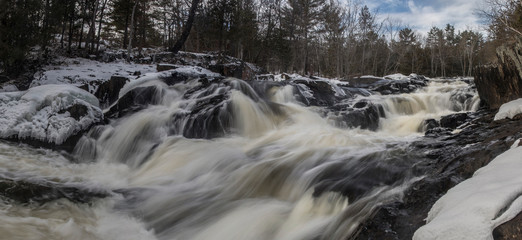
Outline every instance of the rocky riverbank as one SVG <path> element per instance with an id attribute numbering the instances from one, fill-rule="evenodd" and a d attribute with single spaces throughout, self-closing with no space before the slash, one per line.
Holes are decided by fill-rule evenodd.
<path id="1" fill-rule="evenodd" d="M 338 236 L 337 232 L 351 232 L 351 239 L 410 239 L 423 222 L 432 205 L 451 188 L 471 176 L 478 169 L 509 148 L 515 140 L 522 138 L 522 117 L 493 121 L 496 111 L 484 108 L 476 112 L 478 102 L 472 79 L 430 79 L 414 74 L 407 76 L 398 74 L 382 77 L 366 76 L 349 79 L 331 79 L 293 74 L 267 74 L 255 66 L 227 57 L 202 54 L 183 53 L 178 56 L 163 54 L 140 60 L 144 64 L 104 63 L 88 60 L 66 60 L 67 66 L 50 66 L 36 74 L 29 90 L 6 89 L 0 95 L 0 121 L 4 122 L 0 137 L 11 141 L 27 143 L 35 147 L 63 150 L 73 163 L 104 164 L 109 161 L 127 164 L 132 169 L 149 165 L 150 158 L 162 161 L 161 155 L 177 142 L 192 142 L 185 147 L 207 144 L 213 145 L 230 138 L 240 137 L 259 148 L 242 154 L 249 160 L 238 165 L 264 161 L 278 150 L 283 158 L 287 156 L 286 147 L 296 147 L 295 151 L 304 151 L 303 159 L 310 158 L 311 163 L 303 168 L 322 166 L 315 176 L 305 181 L 296 191 L 310 189 L 312 197 L 316 199 L 331 195 L 354 204 L 330 227 L 329 236 Z M 76 203 L 88 203 L 121 195 L 123 204 L 137 208 L 137 202 L 144 201 L 158 192 L 155 186 L 149 189 L 135 188 L 89 188 L 50 181 L 33 181 L 0 176 L 0 190 L 4 188 L 3 198 L 22 203 L 34 201 L 45 203 L 63 198 Z M 296 187 L 286 174 L 304 169 L 291 167 L 302 160 L 290 160 L 289 166 L 277 165 L 259 179 L 248 179 L 256 184 L 259 196 L 272 197 L 281 187 L 277 180 Z M 168 223 L 155 223 L 158 231 L 167 229 L 181 219 L 174 213 Z M 310 141 L 318 141 L 319 146 L 316 151 L 325 154 L 317 159 L 308 153 Z M 317 136 L 307 136 L 307 127 L 318 132 Z M 380 191 L 389 194 L 389 198 L 372 195 Z M 282 134 L 295 125 L 301 130 Z M 357 226 L 359 220 L 364 222 L 354 230 L 341 228 Z M 505 230 L 498 230 L 495 236 L 506 235 Z M 396 195 L 390 190 L 398 188 L 401 193 Z M 363 150 L 353 151 L 351 144 Z M 155 211 L 147 214 L 171 214 Z M 276 135 L 258 139 L 263 134 Z M 163 63 L 151 64 L 160 58 Z M 188 207 L 199 211 L 198 205 Z M 296 134 L 306 134 L 294 140 Z M 245 174 L 245 179 L 256 174 Z M 264 181 L 270 186 L 260 186 Z"/>

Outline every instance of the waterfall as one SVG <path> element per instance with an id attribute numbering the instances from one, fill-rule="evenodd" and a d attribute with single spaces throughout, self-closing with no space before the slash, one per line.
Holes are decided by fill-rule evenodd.
<path id="1" fill-rule="evenodd" d="M 170 86 L 157 79 L 147 79 L 129 84 L 120 92 L 120 100 L 127 93 L 139 87 L 153 87 L 156 94 L 152 103 L 113 121 L 107 125 L 94 128 L 80 140 L 75 149 L 77 164 L 73 165 L 64 160 L 53 170 L 34 167 L 36 163 L 17 165 L 13 174 L 37 175 L 55 181 L 87 185 L 112 191 L 113 195 L 92 205 L 74 204 L 66 200 L 41 206 L 29 213 L 5 204 L 0 207 L 10 217 L 0 217 L 0 222 L 5 226 L 15 226 L 15 222 L 34 222 L 43 231 L 26 234 L 50 237 L 92 239 L 286 239 L 344 239 L 356 230 L 359 223 L 372 214 L 380 204 L 400 200 L 402 191 L 418 178 L 411 170 L 418 156 L 407 149 L 407 143 L 420 134 L 419 129 L 424 119 L 438 119 L 445 114 L 475 110 L 478 106 L 476 94 L 462 82 L 432 82 L 426 87 L 410 94 L 388 95 L 371 94 L 366 90 L 351 89 L 331 83 L 315 87 L 331 86 L 332 95 L 320 101 L 316 92 L 304 83 L 259 84 L 254 88 L 247 82 L 230 78 L 221 80 L 187 80 Z M 347 120 L 333 113 L 347 113 L 375 107 L 378 115 L 378 128 L 374 131 L 340 123 Z M 314 102 L 325 103 L 335 98 L 341 100 L 334 106 L 313 105 Z M 47 153 L 26 153 L 44 159 L 52 157 Z M 5 172 L 16 167 L 0 162 L 0 168 Z M 114 235 L 110 228 L 126 233 L 120 236 Z M 28 215 L 38 215 L 39 219 L 28 220 Z M 48 211 L 55 211 L 61 216 L 54 216 Z M 3 151 L 0 157 L 10 155 Z"/>

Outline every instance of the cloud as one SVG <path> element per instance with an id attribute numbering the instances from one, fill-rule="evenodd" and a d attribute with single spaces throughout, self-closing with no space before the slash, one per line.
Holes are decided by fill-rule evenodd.
<path id="1" fill-rule="evenodd" d="M 434 26 L 442 28 L 447 24 L 451 24 L 455 26 L 456 30 L 464 30 L 468 29 L 481 30 L 480 19 L 474 13 L 483 0 L 401 0 L 391 3 L 387 0 L 372 0 L 373 5 L 377 5 L 380 10 L 381 17 L 389 17 L 400 20 L 404 25 L 412 28 L 423 34 L 427 32 Z M 397 4 L 403 6 L 393 6 L 389 4 Z"/>

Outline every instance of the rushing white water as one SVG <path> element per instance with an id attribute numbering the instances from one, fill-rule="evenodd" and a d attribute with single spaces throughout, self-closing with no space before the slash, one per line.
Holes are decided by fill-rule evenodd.
<path id="1" fill-rule="evenodd" d="M 305 107 L 296 100 L 296 91 L 309 91 L 301 85 L 278 86 L 267 89 L 269 100 L 264 100 L 247 84 L 239 80 L 229 79 L 200 88 L 201 83 L 194 81 L 168 86 L 154 79 L 133 85 L 138 86 L 155 86 L 163 93 L 158 104 L 117 120 L 108 126 L 98 127 L 80 141 L 75 150 L 75 164 L 56 153 L 6 144 L 0 144 L 0 171 L 13 179 L 30 179 L 111 191 L 110 196 L 90 204 L 77 204 L 64 199 L 38 205 L 21 205 L 7 201 L 0 205 L 0 236 L 8 236 L 12 239 L 292 239 L 343 239 L 350 235 L 362 221 L 384 202 L 400 199 L 404 189 L 416 179 L 410 172 L 416 154 L 408 153 L 407 143 L 415 139 L 422 120 L 460 111 L 473 111 L 475 102 L 466 100 L 463 104 L 453 99 L 455 91 L 463 91 L 465 84 L 433 82 L 423 90 L 410 94 L 365 97 L 373 102 L 383 105 L 387 117 L 381 119 L 381 130 L 375 131 L 337 128 L 315 107 Z"/>
<path id="2" fill-rule="evenodd" d="M 476 111 L 479 106 L 479 100 L 478 95 L 466 88 L 469 85 L 460 81 L 453 82 L 439 81 L 431 81 L 428 86 L 413 93 L 409 94 L 404 94 L 381 97 L 373 101 L 382 103 L 386 112 L 386 118 L 381 119 L 381 129 L 391 134 L 402 135 L 408 135 L 419 131 L 421 127 L 422 122 L 427 119 L 434 119 L 439 120 L 441 116 L 447 115 L 457 112 Z M 466 94 L 474 96 L 465 98 L 460 101 L 458 98 Z"/>

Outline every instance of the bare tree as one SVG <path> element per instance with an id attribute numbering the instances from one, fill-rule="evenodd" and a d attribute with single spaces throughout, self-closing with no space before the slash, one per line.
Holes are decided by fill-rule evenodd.
<path id="1" fill-rule="evenodd" d="M 189 11 L 189 15 L 187 19 L 186 23 L 183 28 L 183 30 L 179 38 L 174 45 L 174 46 L 169 49 L 172 53 L 177 53 L 182 48 L 190 33 L 194 20 L 195 16 L 200 0 L 192 0 L 191 6 Z"/>
<path id="2" fill-rule="evenodd" d="M 133 7 L 131 17 L 130 31 L 129 42 L 127 46 L 127 57 L 126 59 L 129 63 L 132 52 L 132 42 L 134 34 L 135 16 L 135 14 L 136 8 L 139 2 L 140 1 L 136 0 Z"/>
<path id="3" fill-rule="evenodd" d="M 502 31 L 498 28 L 502 27 L 522 38 L 522 24 L 520 15 L 522 14 L 522 2 L 519 0 L 485 0 L 485 5 L 482 9 L 478 10 L 478 14 L 486 19 L 490 22 L 494 34 L 498 35 L 498 31 Z"/>

